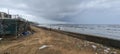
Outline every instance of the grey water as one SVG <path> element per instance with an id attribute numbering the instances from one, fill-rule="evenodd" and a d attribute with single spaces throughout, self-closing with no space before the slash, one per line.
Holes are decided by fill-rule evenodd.
<path id="1" fill-rule="evenodd" d="M 119 25 L 115 24 L 117 25 L 111 24 L 97 24 L 99 25 L 95 24 L 46 24 L 42 25 L 38 25 L 40 26 L 48 28 L 61 30 L 69 32 L 78 33 L 83 34 L 92 35 L 100 37 L 107 38 L 111 39 L 120 40 L 120 25 L 118 24 Z"/>

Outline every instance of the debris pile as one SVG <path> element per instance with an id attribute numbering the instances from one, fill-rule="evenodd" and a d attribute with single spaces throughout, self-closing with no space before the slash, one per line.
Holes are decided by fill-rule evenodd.
<path id="1" fill-rule="evenodd" d="M 93 47 L 92 48 L 96 53 L 97 54 L 117 54 L 117 50 L 116 50 L 113 48 L 101 45 L 102 44 L 98 44 L 93 42 L 85 41 L 83 45 L 84 47 L 83 48 L 89 47 Z"/>

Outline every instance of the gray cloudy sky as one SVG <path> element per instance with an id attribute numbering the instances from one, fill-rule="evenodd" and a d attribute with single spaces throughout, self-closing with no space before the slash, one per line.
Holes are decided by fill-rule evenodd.
<path id="1" fill-rule="evenodd" d="M 25 17 L 26 15 L 26 19 L 31 21 L 35 21 L 41 23 L 66 23 L 83 24 L 120 24 L 120 0 L 1 0 L 0 3 L 0 11 L 7 12 L 7 9 L 10 9 L 10 13 L 13 14 L 17 14 L 21 15 Z"/>

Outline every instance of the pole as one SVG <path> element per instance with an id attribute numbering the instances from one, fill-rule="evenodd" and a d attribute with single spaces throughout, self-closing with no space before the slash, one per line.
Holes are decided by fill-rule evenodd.
<path id="1" fill-rule="evenodd" d="M 17 28 L 18 30 L 17 22 L 19 21 L 15 21 L 16 23 L 16 38 L 18 38 L 18 31 Z"/>
<path id="2" fill-rule="evenodd" d="M 9 13 L 9 9 L 7 10 L 8 12 L 8 18 L 10 18 Z"/>

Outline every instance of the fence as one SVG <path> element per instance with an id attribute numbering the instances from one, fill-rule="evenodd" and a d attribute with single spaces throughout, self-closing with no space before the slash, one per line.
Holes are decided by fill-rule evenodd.
<path id="1" fill-rule="evenodd" d="M 0 19 L 0 35 L 14 35 L 21 34 L 23 32 L 27 31 L 28 27 L 29 24 L 27 22 L 16 19 Z"/>

